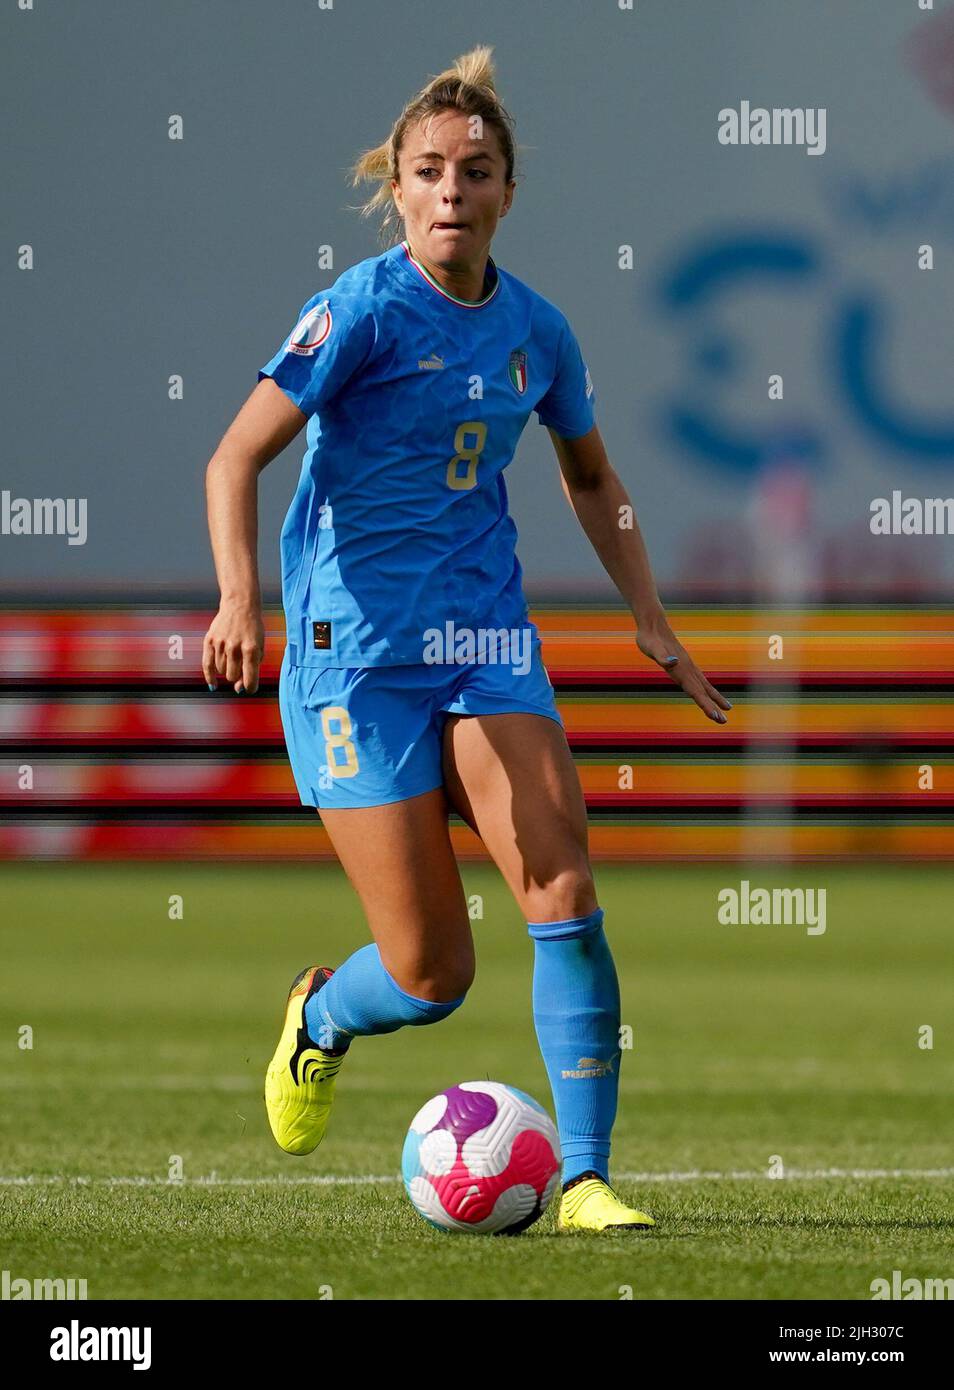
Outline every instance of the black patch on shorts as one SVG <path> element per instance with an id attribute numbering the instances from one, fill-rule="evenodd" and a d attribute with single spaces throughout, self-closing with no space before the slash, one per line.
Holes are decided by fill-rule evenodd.
<path id="1" fill-rule="evenodd" d="M 317 649 L 330 649 L 332 644 L 331 639 L 331 621 L 313 621 L 313 633 L 314 647 Z"/>

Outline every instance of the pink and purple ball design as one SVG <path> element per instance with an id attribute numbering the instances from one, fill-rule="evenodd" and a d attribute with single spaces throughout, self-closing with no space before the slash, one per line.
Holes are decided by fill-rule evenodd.
<path id="1" fill-rule="evenodd" d="M 561 1156 L 558 1132 L 548 1113 L 530 1095 L 499 1082 L 463 1082 L 430 1099 L 413 1118 L 404 1146 L 401 1168 L 408 1197 L 421 1217 L 440 1230 L 492 1234 L 520 1234 L 541 1217 L 560 1183 Z"/>

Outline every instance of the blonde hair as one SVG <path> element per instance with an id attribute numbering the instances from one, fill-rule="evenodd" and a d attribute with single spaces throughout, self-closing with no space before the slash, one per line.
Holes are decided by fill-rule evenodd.
<path id="1" fill-rule="evenodd" d="M 377 181 L 379 187 L 365 203 L 351 209 L 366 217 L 383 213 L 379 233 L 383 245 L 394 245 L 402 238 L 396 227 L 400 220 L 390 186 L 390 180 L 398 180 L 399 156 L 407 131 L 425 117 L 438 111 L 449 109 L 481 118 L 482 123 L 496 130 L 506 165 L 506 182 L 513 180 L 516 148 L 513 136 L 513 122 L 496 94 L 491 46 L 478 46 L 454 61 L 452 65 L 436 76 L 405 105 L 385 142 L 362 153 L 351 169 L 353 187 L 364 181 Z"/>

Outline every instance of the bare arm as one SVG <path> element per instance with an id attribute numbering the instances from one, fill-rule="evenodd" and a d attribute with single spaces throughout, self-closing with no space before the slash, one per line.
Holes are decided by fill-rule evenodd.
<path id="1" fill-rule="evenodd" d="M 605 568 L 635 617 L 639 650 L 658 663 L 715 722 L 727 722 L 721 711 L 732 708 L 730 702 L 711 685 L 672 632 L 655 584 L 646 548 L 627 492 L 609 460 L 597 426 L 585 435 L 569 441 L 549 430 L 561 471 L 561 482 L 568 501 Z"/>
<path id="2" fill-rule="evenodd" d="M 264 629 L 257 557 L 258 509 L 257 487 L 259 474 L 297 436 L 307 418 L 269 377 L 257 383 L 217 447 L 206 469 L 206 492 L 209 531 L 220 592 L 220 607 L 204 639 L 202 668 L 209 688 L 216 688 L 218 676 L 224 676 L 238 692 L 254 693 L 258 687 L 259 671 L 264 652 Z"/>

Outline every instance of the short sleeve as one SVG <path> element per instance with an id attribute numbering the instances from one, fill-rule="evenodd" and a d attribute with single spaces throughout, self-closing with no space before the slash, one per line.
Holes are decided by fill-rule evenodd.
<path id="1" fill-rule="evenodd" d="M 311 415 L 332 400 L 361 367 L 369 356 L 375 340 L 375 323 L 370 307 L 366 312 L 335 297 L 333 293 L 326 292 L 310 298 L 302 308 L 296 325 L 275 355 L 258 371 L 258 381 L 270 376 L 304 414 Z"/>
<path id="2" fill-rule="evenodd" d="M 568 323 L 563 320 L 553 382 L 536 407 L 540 422 L 564 438 L 575 438 L 586 434 L 593 428 L 595 421 L 593 408 L 596 398 L 589 371 L 582 357 L 579 345 Z"/>

